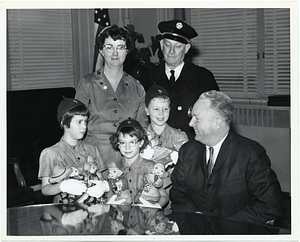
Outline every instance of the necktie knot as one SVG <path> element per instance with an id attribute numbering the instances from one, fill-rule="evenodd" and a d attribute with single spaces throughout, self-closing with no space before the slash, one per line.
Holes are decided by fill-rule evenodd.
<path id="1" fill-rule="evenodd" d="M 170 80 L 171 84 L 174 84 L 175 82 L 175 71 L 174 70 L 170 70 L 171 76 L 170 75 Z"/>

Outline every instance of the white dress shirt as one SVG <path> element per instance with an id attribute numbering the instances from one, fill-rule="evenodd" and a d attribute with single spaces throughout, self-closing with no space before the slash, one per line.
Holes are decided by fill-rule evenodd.
<path id="1" fill-rule="evenodd" d="M 220 150 L 221 146 L 228 134 L 228 132 L 224 137 L 224 138 L 219 141 L 218 144 L 217 144 L 214 146 L 206 146 L 206 164 L 208 163 L 209 157 L 209 148 L 212 147 L 213 147 L 214 150 L 213 155 L 212 164 L 213 162 L 213 167 L 214 167 L 216 160 Z"/>
<path id="2" fill-rule="evenodd" d="M 184 62 L 178 66 L 174 69 L 170 69 L 166 64 L 165 67 L 165 72 L 169 80 L 171 75 L 170 71 L 172 70 L 176 71 L 174 72 L 175 80 L 176 81 L 178 79 L 182 69 L 184 65 Z"/>

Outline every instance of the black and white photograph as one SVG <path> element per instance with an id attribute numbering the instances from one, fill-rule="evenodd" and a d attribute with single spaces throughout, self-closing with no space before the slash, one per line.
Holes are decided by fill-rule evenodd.
<path id="1" fill-rule="evenodd" d="M 48 241 L 52 240 L 77 241 L 253 241 L 299 241 L 299 10 L 298 1 L 175 1 L 166 0 L 154 2 L 124 1 L 86 1 L 1 1 L 1 127 L 1 241 Z"/>

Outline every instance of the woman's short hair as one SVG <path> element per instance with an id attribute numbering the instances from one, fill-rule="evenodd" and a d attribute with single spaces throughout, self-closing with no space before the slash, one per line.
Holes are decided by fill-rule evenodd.
<path id="1" fill-rule="evenodd" d="M 78 106 L 77 106 L 68 111 L 62 116 L 60 124 L 60 126 L 63 130 L 63 126 L 67 126 L 65 127 L 70 128 L 70 124 L 74 115 L 86 116 L 89 120 L 90 114 L 90 113 L 88 109 L 85 105 L 80 105 Z"/>
<path id="2" fill-rule="evenodd" d="M 130 51 L 134 48 L 134 43 L 129 31 L 127 29 L 119 27 L 116 25 L 111 25 L 113 26 L 106 27 L 101 31 L 97 38 L 97 41 L 99 49 L 102 50 L 106 38 L 111 37 L 114 41 L 119 40 L 124 40 L 126 44 L 126 48 Z"/>
<path id="3" fill-rule="evenodd" d="M 205 99 L 209 99 L 211 103 L 211 104 L 210 108 L 223 118 L 228 125 L 231 122 L 233 118 L 234 105 L 233 107 L 232 100 L 226 94 L 220 91 L 212 90 L 210 91 L 208 91 L 201 94 L 200 98 Z"/>

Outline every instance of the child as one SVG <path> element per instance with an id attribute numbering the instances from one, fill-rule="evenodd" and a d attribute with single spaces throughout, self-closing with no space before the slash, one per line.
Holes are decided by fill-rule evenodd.
<path id="1" fill-rule="evenodd" d="M 54 200 L 55 203 L 62 202 L 60 194 L 62 192 L 79 196 L 86 192 L 91 196 L 98 198 L 102 196 L 104 192 L 108 190 L 108 185 L 106 181 L 91 181 L 95 185 L 88 188 L 86 182 L 74 179 L 64 179 L 59 182 L 51 182 L 51 178 L 54 173 L 54 167 L 59 166 L 67 169 L 71 167 L 75 167 L 81 175 L 84 171 L 84 167 L 88 161 L 89 156 L 93 157 L 98 164 L 98 168 L 97 175 L 102 179 L 101 171 L 102 171 L 106 168 L 99 152 L 95 146 L 86 144 L 81 141 L 85 134 L 87 129 L 87 124 L 89 116 L 89 112 L 86 106 L 81 102 L 75 99 L 68 98 L 64 98 L 58 106 L 57 115 L 57 119 L 61 127 L 64 131 L 63 135 L 60 141 L 54 145 L 43 150 L 40 156 L 40 164 L 38 177 L 42 180 L 42 193 L 47 196 L 55 195 Z"/>
<path id="2" fill-rule="evenodd" d="M 143 188 L 144 176 L 151 171 L 153 171 L 155 163 L 152 161 L 142 158 L 140 154 L 147 145 L 148 144 L 148 140 L 146 132 L 142 127 L 138 121 L 129 118 L 121 123 L 117 129 L 116 133 L 112 135 L 110 139 L 114 149 L 119 150 L 122 156 L 121 167 L 117 167 L 124 172 L 124 174 L 127 179 L 130 192 L 132 197 L 132 201 L 134 201 L 134 198 L 139 191 Z M 166 193 L 165 189 L 161 188 L 157 191 L 159 191 L 160 198 L 155 206 L 159 207 L 163 207 L 167 204 L 169 199 Z M 145 205 L 150 206 L 154 204 L 148 203 L 143 199 L 139 200 Z"/>
<path id="3" fill-rule="evenodd" d="M 161 162 L 165 164 L 165 169 L 169 166 L 165 163 L 169 161 L 166 156 L 169 155 L 169 160 L 175 164 L 176 164 L 179 150 L 182 145 L 188 141 L 188 138 L 185 132 L 179 130 L 171 127 L 167 123 L 170 115 L 171 105 L 171 100 L 168 92 L 162 87 L 157 85 L 152 85 L 148 90 L 146 94 L 145 100 L 146 112 L 149 117 L 151 122 L 148 127 L 148 135 L 150 135 L 152 140 L 152 145 L 154 149 L 154 158 L 161 157 Z M 153 161 L 157 162 L 160 161 L 156 159 Z M 157 144 L 156 147 L 153 143 Z"/>

